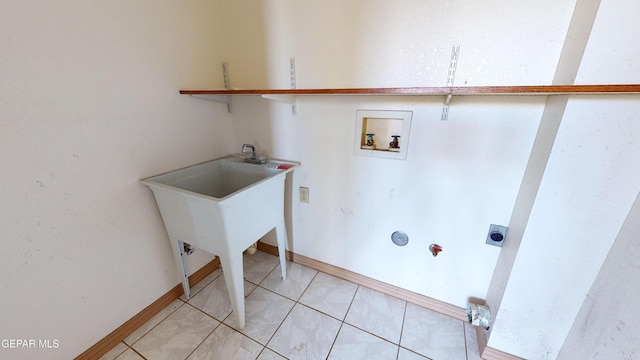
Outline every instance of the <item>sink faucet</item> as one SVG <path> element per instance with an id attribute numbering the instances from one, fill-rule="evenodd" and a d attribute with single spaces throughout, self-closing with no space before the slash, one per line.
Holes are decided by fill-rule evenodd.
<path id="1" fill-rule="evenodd" d="M 251 149 L 251 157 L 249 158 L 245 158 L 244 161 L 245 163 L 258 164 L 264 164 L 268 161 L 265 159 L 258 159 L 256 155 L 255 148 L 255 146 L 251 144 L 243 144 L 242 149 L 242 153 L 244 154 L 245 153 L 245 149 L 247 148 Z"/>
<path id="2" fill-rule="evenodd" d="M 250 148 L 251 150 L 251 159 L 256 159 L 256 157 L 255 146 L 251 144 L 243 144 L 241 152 L 244 154 L 246 148 Z"/>

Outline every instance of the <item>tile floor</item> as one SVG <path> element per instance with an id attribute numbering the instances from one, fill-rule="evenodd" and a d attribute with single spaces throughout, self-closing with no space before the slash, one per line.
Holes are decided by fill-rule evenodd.
<path id="1" fill-rule="evenodd" d="M 291 262 L 287 262 L 287 281 L 281 281 L 278 257 L 258 251 L 255 255 L 244 255 L 246 326 L 240 331 L 234 329 L 235 317 L 231 315 L 231 307 L 222 272 L 219 268 L 192 288 L 193 297 L 187 301 L 184 297 L 176 300 L 103 357 L 102 360 L 209 359 L 245 359 L 272 360 L 295 359 L 368 359 L 417 360 L 421 359 L 480 360 L 478 352 L 474 328 L 463 322 L 379 292 Z"/>

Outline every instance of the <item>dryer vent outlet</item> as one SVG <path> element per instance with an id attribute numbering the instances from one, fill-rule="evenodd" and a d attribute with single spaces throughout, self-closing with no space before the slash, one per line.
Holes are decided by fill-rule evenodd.
<path id="1" fill-rule="evenodd" d="M 491 224 L 486 240 L 486 244 L 502 247 L 506 237 L 506 233 L 508 228 L 500 225 Z"/>

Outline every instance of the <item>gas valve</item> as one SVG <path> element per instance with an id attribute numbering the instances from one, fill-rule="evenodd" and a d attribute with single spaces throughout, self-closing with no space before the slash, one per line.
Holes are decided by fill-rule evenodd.
<path id="1" fill-rule="evenodd" d="M 440 245 L 436 244 L 432 244 L 429 246 L 429 250 L 435 258 L 441 251 L 442 253 L 443 248 Z"/>

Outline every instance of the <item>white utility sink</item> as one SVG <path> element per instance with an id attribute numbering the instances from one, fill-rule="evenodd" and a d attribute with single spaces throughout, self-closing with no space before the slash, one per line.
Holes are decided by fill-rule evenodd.
<path id="1" fill-rule="evenodd" d="M 220 259 L 233 309 L 238 319 L 238 328 L 243 328 L 245 324 L 243 270 L 242 252 L 275 227 L 283 280 L 286 276 L 285 247 L 287 243 L 284 212 L 284 184 L 286 173 L 293 171 L 300 163 L 286 161 L 270 160 L 263 164 L 245 163 L 242 157 L 229 156 L 182 169 L 140 180 L 152 190 L 166 228 L 173 251 L 178 272 L 181 278 L 186 298 L 190 298 L 190 288 L 184 265 L 184 243 L 217 255 Z"/>

